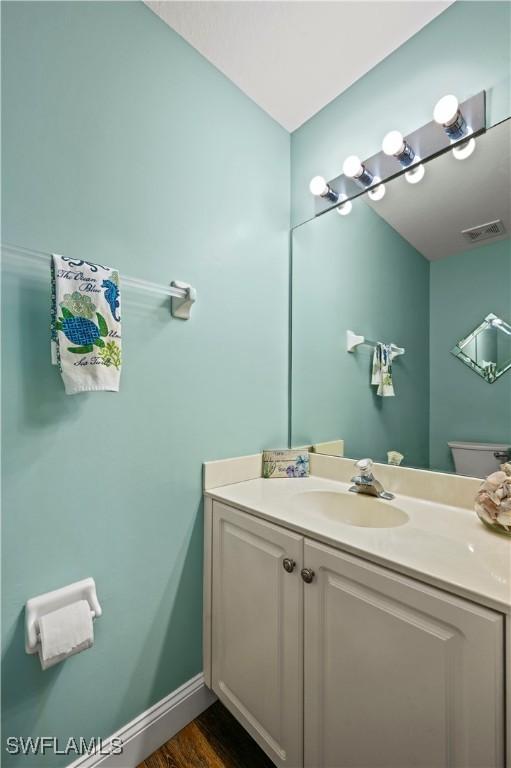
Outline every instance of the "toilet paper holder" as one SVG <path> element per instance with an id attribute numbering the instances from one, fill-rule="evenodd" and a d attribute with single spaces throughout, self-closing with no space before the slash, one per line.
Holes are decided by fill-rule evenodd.
<path id="1" fill-rule="evenodd" d="M 26 653 L 33 654 L 38 651 L 39 639 L 39 617 L 80 600 L 86 600 L 89 604 L 93 619 L 101 616 L 102 610 L 97 597 L 95 581 L 90 577 L 59 589 L 39 595 L 28 600 L 25 607 L 25 645 Z"/>

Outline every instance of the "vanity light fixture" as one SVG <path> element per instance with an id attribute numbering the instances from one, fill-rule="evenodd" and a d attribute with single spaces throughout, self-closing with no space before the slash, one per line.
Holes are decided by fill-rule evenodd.
<path id="1" fill-rule="evenodd" d="M 422 181 L 426 174 L 426 162 L 439 155 L 451 152 L 456 160 L 464 160 L 472 155 L 476 148 L 477 136 L 486 130 L 485 90 L 480 92 L 460 102 L 456 95 L 448 92 L 434 104 L 433 114 L 428 123 L 405 135 L 395 128 L 386 132 L 381 143 L 381 150 L 369 158 L 362 159 L 356 155 L 345 156 L 341 172 L 329 181 L 321 176 L 315 176 L 309 183 L 310 192 L 316 197 L 314 208 L 316 217 L 335 207 L 340 215 L 347 215 L 353 206 L 346 204 L 362 193 L 367 193 L 367 199 L 373 202 L 381 201 L 387 192 L 387 181 L 403 175 L 407 183 L 415 185 Z"/>
<path id="2" fill-rule="evenodd" d="M 375 202 L 381 200 L 385 195 L 386 189 L 384 184 L 381 183 L 369 190 L 367 194 L 371 200 Z M 373 182 L 374 183 L 380 182 L 381 180 L 379 177 L 375 176 Z"/>
<path id="3" fill-rule="evenodd" d="M 314 196 L 328 199 L 336 203 L 339 198 L 338 194 L 331 188 L 322 176 L 314 176 L 310 182 L 309 187 L 310 191 Z"/>
<path id="4" fill-rule="evenodd" d="M 341 204 L 337 206 L 337 211 L 339 215 L 344 216 L 348 215 L 352 209 L 352 202 L 348 200 L 346 194 L 342 194 L 338 197 Z"/>
<path id="5" fill-rule="evenodd" d="M 358 156 L 353 155 L 346 158 L 343 164 L 343 172 L 345 176 L 354 180 L 358 184 L 363 187 L 367 187 L 373 184 L 374 178 L 373 174 L 365 167 Z"/>

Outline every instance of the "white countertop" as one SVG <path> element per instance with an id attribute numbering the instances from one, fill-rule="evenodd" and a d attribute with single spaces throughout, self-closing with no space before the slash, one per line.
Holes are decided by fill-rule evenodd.
<path id="1" fill-rule="evenodd" d="M 259 478 L 215 488 L 205 492 L 207 496 L 246 511 L 322 542 L 339 548 L 479 603 L 502 612 L 511 613 L 511 538 L 491 531 L 480 522 L 475 512 L 399 494 L 391 503 L 405 511 L 410 518 L 406 524 L 390 528 L 372 528 L 353 526 L 309 510 L 302 504 L 296 505 L 296 494 L 314 490 L 348 492 L 349 484 L 314 476 L 301 479 L 268 479 Z"/>

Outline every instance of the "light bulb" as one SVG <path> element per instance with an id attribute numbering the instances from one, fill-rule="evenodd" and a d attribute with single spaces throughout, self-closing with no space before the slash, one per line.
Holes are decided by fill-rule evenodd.
<path id="1" fill-rule="evenodd" d="M 400 162 L 402 166 L 406 167 L 412 163 L 415 157 L 415 153 L 399 131 L 393 130 L 386 134 L 382 143 L 382 150 L 386 155 L 395 157 Z"/>
<path id="2" fill-rule="evenodd" d="M 441 125 L 448 125 L 453 122 L 457 115 L 459 108 L 459 102 L 455 95 L 449 94 L 440 99 L 435 106 L 433 115 L 435 122 Z"/>
<path id="3" fill-rule="evenodd" d="M 365 187 L 370 186 L 373 182 L 373 174 L 363 165 L 358 156 L 353 155 L 346 158 L 343 164 L 343 171 L 344 175 L 356 181 L 360 186 Z"/>
<path id="4" fill-rule="evenodd" d="M 348 200 L 346 194 L 341 194 L 338 199 L 343 203 L 337 207 L 337 211 L 339 215 L 344 216 L 348 215 L 352 209 L 352 202 Z"/>
<path id="5" fill-rule="evenodd" d="M 369 190 L 367 194 L 372 201 L 378 201 L 382 199 L 385 195 L 386 190 L 385 185 L 380 183 L 375 187 Z M 380 182 L 381 180 L 380 178 L 375 176 L 374 178 L 374 182 Z"/>
<path id="6" fill-rule="evenodd" d="M 463 137 L 468 129 L 464 118 L 459 108 L 459 102 L 455 95 L 450 94 L 441 98 L 435 106 L 433 114 L 434 120 L 440 125 L 442 125 L 449 138 L 455 140 Z"/>
<path id="7" fill-rule="evenodd" d="M 310 192 L 316 197 L 327 198 L 335 203 L 338 199 L 338 194 L 333 190 L 322 176 L 314 176 L 309 185 Z"/>
<path id="8" fill-rule="evenodd" d="M 356 178 L 363 173 L 363 167 L 359 157 L 354 155 L 353 155 L 346 158 L 343 164 L 343 172 L 347 177 L 352 178 Z"/>
<path id="9" fill-rule="evenodd" d="M 390 156 L 393 156 L 400 153 L 402 149 L 404 143 L 402 134 L 398 130 L 394 130 L 387 133 L 384 138 L 382 144 L 382 149 L 384 153 Z"/>
<path id="10" fill-rule="evenodd" d="M 476 140 L 472 137 L 467 141 L 460 144 L 456 146 L 452 149 L 452 154 L 456 159 L 461 160 L 468 158 L 473 152 L 476 146 Z"/>
<path id="11" fill-rule="evenodd" d="M 408 183 L 413 184 L 419 183 L 424 177 L 425 173 L 425 168 L 423 164 L 420 164 L 405 173 L 405 178 Z"/>
<path id="12" fill-rule="evenodd" d="M 323 197 L 328 194 L 329 187 L 324 177 L 320 176 L 316 176 L 311 179 L 309 186 L 310 192 L 315 196 Z"/>

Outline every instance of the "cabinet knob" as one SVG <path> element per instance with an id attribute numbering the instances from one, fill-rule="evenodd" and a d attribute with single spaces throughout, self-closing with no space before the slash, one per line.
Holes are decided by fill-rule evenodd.
<path id="1" fill-rule="evenodd" d="M 286 572 L 291 573 L 292 573 L 296 565 L 295 561 L 290 558 L 284 558 L 283 561 L 283 567 Z"/>
<path id="2" fill-rule="evenodd" d="M 303 568 L 301 571 L 301 576 L 304 582 L 307 583 L 311 583 L 313 580 L 315 575 L 313 570 L 308 568 Z"/>

